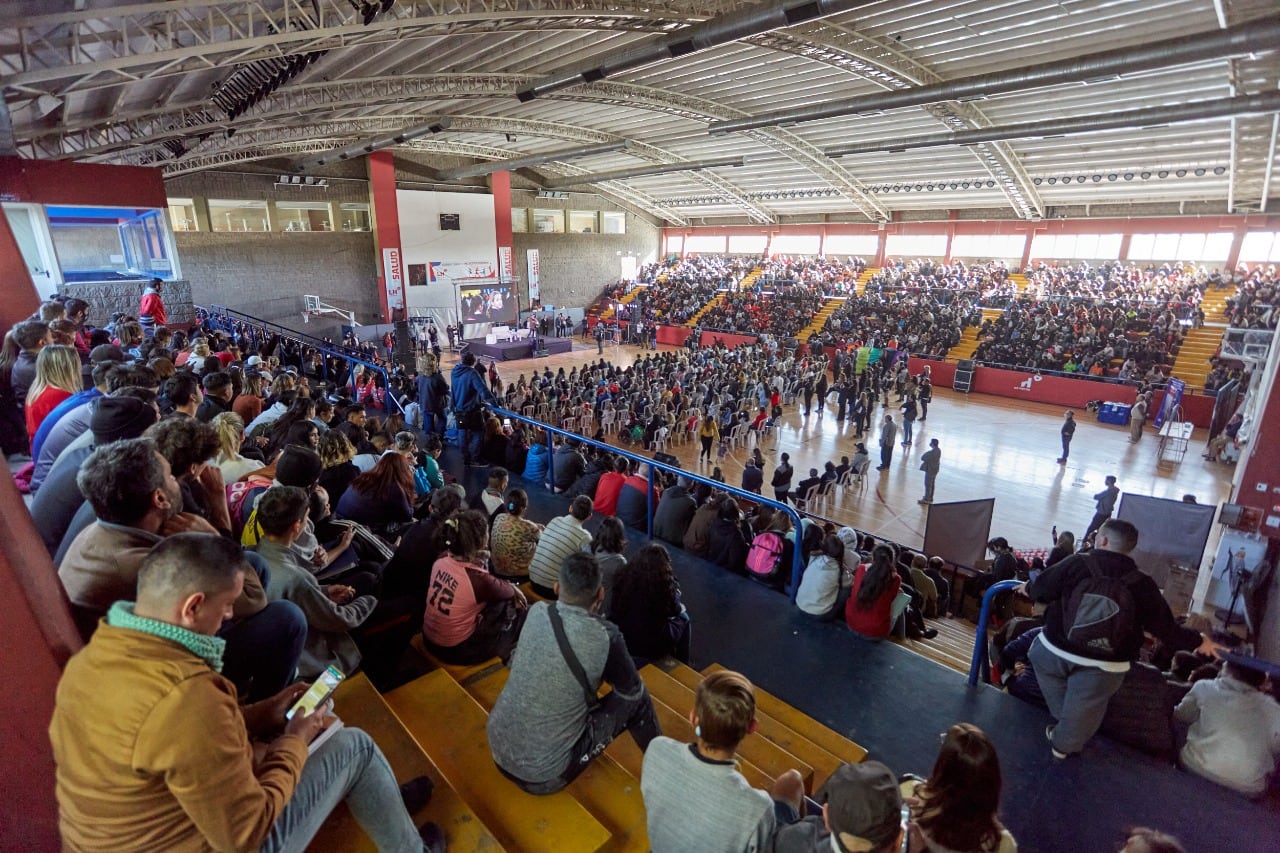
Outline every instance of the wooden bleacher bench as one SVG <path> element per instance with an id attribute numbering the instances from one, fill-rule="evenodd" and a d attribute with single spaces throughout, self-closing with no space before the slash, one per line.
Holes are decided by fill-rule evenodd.
<path id="1" fill-rule="evenodd" d="M 425 645 L 420 634 L 415 634 L 411 641 L 410 646 L 413 650 L 436 668 L 448 672 L 452 678 L 460 684 L 464 684 L 469 680 L 493 669 L 502 667 L 501 661 L 495 657 L 477 664 L 469 665 L 458 665 L 445 663 L 433 654 Z"/>
<path id="2" fill-rule="evenodd" d="M 505 848 L 522 851 L 594 851 L 604 849 L 612 834 L 569 791 L 543 796 L 528 795 L 503 776 L 491 759 L 485 728 L 487 713 L 468 692 L 443 669 L 427 674 L 385 695 L 386 702 L 440 769 L 442 775 Z"/>
<path id="3" fill-rule="evenodd" d="M 347 725 L 362 729 L 372 737 L 387 758 L 400 783 L 425 774 L 434 779 L 435 787 L 429 805 L 412 816 L 418 826 L 429 820 L 441 825 L 451 850 L 502 851 L 504 847 L 450 785 L 365 676 L 359 672 L 339 686 L 334 697 L 336 713 Z M 318 853 L 332 851 L 372 852 L 377 848 L 360 828 L 345 805 L 340 805 L 324 824 L 308 849 Z"/>

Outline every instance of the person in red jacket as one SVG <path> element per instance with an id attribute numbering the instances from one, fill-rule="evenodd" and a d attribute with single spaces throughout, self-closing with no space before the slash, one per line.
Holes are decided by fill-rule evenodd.
<path id="1" fill-rule="evenodd" d="M 167 326 L 167 317 L 161 294 L 163 287 L 163 281 L 159 278 L 152 278 L 148 286 L 143 293 L 139 310 L 139 321 L 148 337 L 152 336 L 157 327 Z"/>
<path id="2" fill-rule="evenodd" d="M 885 545 L 875 547 L 870 564 L 859 565 L 855 573 L 849 597 L 845 607 L 845 620 L 850 629 L 868 638 L 885 638 L 891 633 L 893 622 L 893 604 L 901 589 L 901 580 L 894 568 L 892 550 Z"/>
<path id="3" fill-rule="evenodd" d="M 614 465 L 614 470 L 601 476 L 596 488 L 593 503 L 596 511 L 606 516 L 616 515 L 618 499 L 629 472 L 629 461 L 623 457 L 618 457 Z"/>

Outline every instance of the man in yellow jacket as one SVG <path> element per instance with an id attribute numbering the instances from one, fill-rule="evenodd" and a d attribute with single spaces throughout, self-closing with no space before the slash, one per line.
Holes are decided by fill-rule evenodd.
<path id="1" fill-rule="evenodd" d="M 159 543 L 144 560 L 138 578 L 137 603 L 116 602 L 86 647 L 69 661 L 59 685 L 50 732 L 57 767 L 56 790 L 64 848 L 71 850 L 303 850 L 336 804 L 344 800 L 379 850 L 444 851 L 442 833 L 433 823 L 416 829 L 406 807 L 420 808 L 429 794 L 431 781 L 423 777 L 399 789 L 385 759 L 367 733 L 343 727 L 309 756 L 307 745 L 334 721 L 323 709 L 285 721 L 285 713 L 308 687 L 299 683 L 262 702 L 240 707 L 234 686 L 219 674 L 224 641 L 215 636 L 240 594 L 247 566 L 238 545 L 211 534 L 178 534 Z"/>

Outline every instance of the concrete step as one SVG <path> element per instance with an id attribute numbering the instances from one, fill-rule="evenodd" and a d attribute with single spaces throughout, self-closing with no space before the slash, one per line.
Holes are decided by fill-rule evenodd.
<path id="1" fill-rule="evenodd" d="M 365 675 L 358 673 L 342 683 L 334 694 L 335 711 L 346 725 L 364 730 L 379 746 L 401 783 L 422 775 L 429 775 L 436 782 L 432 798 L 426 807 L 412 816 L 417 825 L 433 820 L 445 831 L 450 850 L 501 851 L 504 847 L 451 785 L 406 729 Z M 330 816 L 309 846 L 310 851 L 350 851 L 354 853 L 372 853 L 377 849 L 344 806 L 340 806 Z"/>
<path id="2" fill-rule="evenodd" d="M 438 669 L 386 694 L 386 701 L 427 754 L 437 763 L 443 776 L 505 847 L 515 850 L 598 851 L 609 845 L 612 835 L 569 791 L 537 797 L 525 793 L 504 777 L 491 759 L 485 728 L 487 711 L 448 673 Z"/>

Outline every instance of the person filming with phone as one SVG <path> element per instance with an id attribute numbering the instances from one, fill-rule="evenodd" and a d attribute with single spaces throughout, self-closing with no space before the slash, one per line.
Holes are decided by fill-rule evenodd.
<path id="1" fill-rule="evenodd" d="M 338 802 L 344 802 L 380 851 L 444 851 L 444 837 L 435 823 L 416 827 L 409 812 L 425 806 L 432 782 L 424 776 L 398 788 L 389 765 L 370 737 L 358 728 L 342 727 L 309 755 L 309 744 L 333 722 L 326 703 L 312 713 L 285 714 L 309 688 L 299 683 L 262 702 L 240 706 L 234 685 L 219 674 L 225 642 L 215 636 L 240 593 L 248 567 L 239 545 L 217 535 L 189 533 L 165 538 L 144 559 L 138 577 L 137 602 L 115 602 L 88 644 L 68 662 L 58 688 L 50 732 L 56 766 L 56 790 L 64 848 L 79 850 L 304 850 Z"/>

